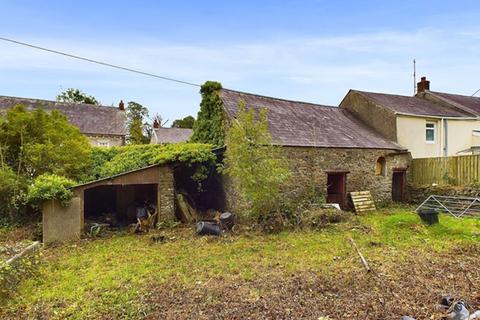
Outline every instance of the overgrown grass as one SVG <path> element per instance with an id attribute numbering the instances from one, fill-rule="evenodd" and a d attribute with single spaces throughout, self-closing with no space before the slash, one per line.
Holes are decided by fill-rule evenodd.
<path id="1" fill-rule="evenodd" d="M 307 271 L 324 273 L 351 267 L 352 260 L 347 257 L 356 257 L 348 241 L 349 236 L 354 238 L 358 245 L 369 259 L 386 261 L 407 254 L 412 249 L 417 251 L 430 250 L 441 252 L 458 245 L 477 244 L 480 238 L 480 220 L 471 218 L 458 219 L 442 215 L 438 226 L 425 227 L 411 209 L 395 208 L 354 218 L 349 222 L 332 226 L 321 231 L 284 232 L 276 235 L 254 234 L 247 233 L 219 238 L 195 237 L 192 229 L 178 228 L 167 232 L 168 241 L 163 244 L 152 244 L 148 237 L 119 234 L 110 238 L 83 242 L 79 244 L 45 250 L 45 260 L 36 278 L 24 281 L 17 295 L 9 303 L 9 308 L 14 310 L 25 308 L 30 311 L 41 306 L 48 309 L 51 318 L 83 319 L 93 315 L 107 313 L 135 319 L 137 310 L 135 300 L 150 286 L 173 280 L 190 285 L 212 280 L 221 281 L 249 280 L 261 275 L 273 273 L 285 275 Z"/>

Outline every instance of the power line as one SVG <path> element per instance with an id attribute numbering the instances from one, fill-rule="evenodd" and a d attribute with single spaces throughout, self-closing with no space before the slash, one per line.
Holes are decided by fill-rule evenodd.
<path id="1" fill-rule="evenodd" d="M 122 70 L 139 74 L 156 78 L 164 80 L 183 84 L 198 87 L 202 86 L 201 85 L 194 83 L 154 74 L 117 65 L 87 58 L 76 55 L 42 47 L 27 43 L 7 38 L 1 37 L 0 36 L 0 40 L 32 48 L 64 56 L 84 61 L 105 66 Z"/>

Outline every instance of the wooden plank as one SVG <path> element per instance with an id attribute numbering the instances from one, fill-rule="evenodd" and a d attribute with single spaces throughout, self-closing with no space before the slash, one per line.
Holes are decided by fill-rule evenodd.
<path id="1" fill-rule="evenodd" d="M 368 191 L 359 191 L 357 192 L 350 192 L 351 196 L 362 196 L 360 195 L 367 196 L 371 196 L 370 192 Z"/>
<path id="2" fill-rule="evenodd" d="M 360 197 L 362 198 L 356 197 L 352 197 L 352 199 L 356 199 L 355 200 L 360 202 L 361 201 L 370 201 L 371 199 L 372 198 L 364 197 Z"/>
<path id="3" fill-rule="evenodd" d="M 358 214 L 359 213 L 367 211 L 371 211 L 376 210 L 376 208 L 372 197 L 370 191 L 358 191 L 356 192 L 350 192 L 350 196 L 354 205 L 355 210 Z"/>

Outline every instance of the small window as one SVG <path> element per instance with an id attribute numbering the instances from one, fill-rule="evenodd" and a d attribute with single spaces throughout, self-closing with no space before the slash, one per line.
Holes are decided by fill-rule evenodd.
<path id="1" fill-rule="evenodd" d="M 380 175 L 385 176 L 386 172 L 386 161 L 384 157 L 379 157 L 376 162 L 375 169 L 375 173 L 376 175 Z"/>
<path id="2" fill-rule="evenodd" d="M 426 132 L 425 130 L 426 136 L 426 142 L 429 143 L 433 143 L 435 142 L 436 124 L 430 122 L 429 124 L 427 121 L 426 126 Z"/>
<path id="3" fill-rule="evenodd" d="M 103 147 L 109 147 L 109 141 L 98 141 L 98 146 Z"/>

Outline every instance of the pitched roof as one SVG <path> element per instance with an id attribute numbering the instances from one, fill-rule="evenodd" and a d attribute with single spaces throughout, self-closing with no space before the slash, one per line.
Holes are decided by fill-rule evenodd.
<path id="1" fill-rule="evenodd" d="M 427 94 L 430 94 L 442 100 L 443 101 L 472 114 L 477 115 L 475 116 L 480 116 L 480 97 L 469 96 L 439 92 L 428 91 Z"/>
<path id="2" fill-rule="evenodd" d="M 466 111 L 462 111 L 457 108 L 445 106 L 416 96 L 406 96 L 391 94 L 368 92 L 363 91 L 351 90 L 352 92 L 356 92 L 369 99 L 397 113 L 416 115 L 434 116 L 453 117 L 472 117 L 475 116 Z"/>
<path id="3" fill-rule="evenodd" d="M 287 146 L 299 146 L 345 148 L 365 148 L 401 150 L 405 149 L 395 143 L 387 140 L 350 114 L 346 109 L 303 102 L 293 101 L 222 89 L 220 93 L 227 115 L 234 118 L 237 113 L 239 101 L 244 100 L 248 109 L 252 107 L 256 109 L 267 108 L 268 112 L 269 131 L 275 144 Z"/>
<path id="4" fill-rule="evenodd" d="M 36 99 L 14 97 L 4 96 L 0 96 L 0 113 L 5 111 L 16 105 L 24 105 L 29 110 L 41 108 L 47 111 L 57 110 L 66 115 L 70 123 L 78 127 L 82 133 L 87 134 L 112 135 L 126 135 L 126 119 L 125 112 L 115 107 L 101 106 L 86 104 L 78 104 Z"/>
<path id="5" fill-rule="evenodd" d="M 185 142 L 189 139 L 192 134 L 192 129 L 176 128 L 154 128 L 154 134 L 156 138 L 156 143 L 160 144 L 169 143 L 176 143 Z"/>

